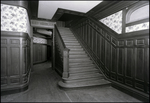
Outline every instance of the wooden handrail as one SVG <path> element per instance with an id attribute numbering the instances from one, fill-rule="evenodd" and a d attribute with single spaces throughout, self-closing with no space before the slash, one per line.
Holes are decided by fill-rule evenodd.
<path id="1" fill-rule="evenodd" d="M 62 78 L 68 78 L 69 76 L 69 72 L 68 74 L 69 68 L 69 53 L 70 49 L 67 48 L 62 38 L 58 29 L 56 25 L 55 26 L 55 30 L 56 30 L 55 34 L 56 34 L 56 39 L 60 38 L 58 39 L 60 40 L 56 40 L 56 43 L 57 41 L 60 49 L 61 55 L 59 56 L 63 57 L 63 69 Z M 56 33 L 56 32 L 57 32 L 58 33 Z"/>
<path id="2" fill-rule="evenodd" d="M 64 48 L 66 48 L 66 47 L 61 36 L 59 31 L 55 23 L 55 29 L 57 30 L 58 34 L 59 38 L 60 36 L 61 43 L 62 43 Z"/>

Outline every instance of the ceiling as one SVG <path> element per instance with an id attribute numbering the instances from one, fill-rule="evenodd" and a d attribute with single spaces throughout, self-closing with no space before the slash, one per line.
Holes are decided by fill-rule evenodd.
<path id="1" fill-rule="evenodd" d="M 70 10 L 78 12 L 86 13 L 87 12 L 97 5 L 103 1 L 39 1 L 38 4 L 38 11 L 37 18 L 46 19 L 47 19 L 51 20 L 58 9 L 58 8 Z"/>

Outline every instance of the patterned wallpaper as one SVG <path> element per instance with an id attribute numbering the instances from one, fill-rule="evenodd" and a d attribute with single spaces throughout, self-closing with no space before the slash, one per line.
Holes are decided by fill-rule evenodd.
<path id="1" fill-rule="evenodd" d="M 26 9 L 25 9 L 21 7 L 13 6 L 11 5 L 1 4 L 1 30 L 4 31 L 8 31 L 23 32 L 28 32 L 27 29 L 27 21 L 28 23 L 27 17 L 28 15 Z"/>
<path id="2" fill-rule="evenodd" d="M 113 30 L 119 34 L 123 33 L 122 32 L 122 10 L 118 12 L 111 15 L 100 20 L 98 20 Z"/>
<path id="3" fill-rule="evenodd" d="M 130 32 L 142 30 L 149 29 L 149 22 L 144 22 L 146 23 L 143 23 L 131 26 L 127 27 L 126 26 L 126 31 L 127 33 Z"/>
<path id="4" fill-rule="evenodd" d="M 38 43 L 43 44 L 47 44 L 47 40 L 42 38 L 37 37 L 33 37 L 33 43 Z"/>

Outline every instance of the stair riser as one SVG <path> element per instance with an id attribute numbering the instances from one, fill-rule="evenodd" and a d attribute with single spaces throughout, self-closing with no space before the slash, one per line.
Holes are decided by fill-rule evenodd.
<path id="1" fill-rule="evenodd" d="M 63 42 L 68 41 L 78 41 L 74 38 L 61 38 L 65 41 Z"/>
<path id="2" fill-rule="evenodd" d="M 82 51 L 78 52 L 79 51 L 75 52 L 75 50 L 70 51 L 72 50 L 70 50 L 69 54 L 72 55 L 81 55 L 86 53 L 84 51 L 80 52 Z M 73 52 L 72 53 L 72 51 L 73 51 Z"/>
<path id="3" fill-rule="evenodd" d="M 88 58 L 79 58 L 81 59 L 77 58 L 69 58 L 69 61 L 74 61 L 78 62 L 82 61 L 87 62 L 92 60 Z"/>
<path id="4" fill-rule="evenodd" d="M 67 79 L 69 80 L 73 80 L 71 81 L 80 79 L 93 78 L 97 78 L 102 79 L 103 77 L 104 76 L 91 75 L 88 75 L 84 76 L 72 76 Z"/>
<path id="5" fill-rule="evenodd" d="M 74 71 L 76 70 L 72 71 L 70 69 L 69 74 L 81 73 L 90 72 L 100 72 L 97 70 L 78 70 Z"/>
<path id="6" fill-rule="evenodd" d="M 69 59 L 78 58 L 87 58 L 89 56 L 85 55 L 69 55 Z"/>
<path id="7" fill-rule="evenodd" d="M 66 46 L 80 46 L 80 44 L 78 43 L 65 43 Z"/>
<path id="8" fill-rule="evenodd" d="M 64 43 L 80 43 L 77 41 L 64 41 Z"/>
<path id="9" fill-rule="evenodd" d="M 76 39 L 74 36 L 60 36 L 63 38 L 71 38 Z"/>
<path id="10" fill-rule="evenodd" d="M 77 63 L 79 64 L 76 63 L 74 64 L 69 64 L 70 69 L 71 68 L 74 68 L 79 67 L 80 68 L 84 67 L 93 66 L 95 64 L 89 63 Z"/>

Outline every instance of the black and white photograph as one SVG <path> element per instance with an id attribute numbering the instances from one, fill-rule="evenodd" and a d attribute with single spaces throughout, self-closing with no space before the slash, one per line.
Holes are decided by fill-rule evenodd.
<path id="1" fill-rule="evenodd" d="M 1 102 L 21 102 L 19 103 L 28 102 L 97 102 L 111 102 L 138 103 L 149 102 L 149 0 L 141 1 L 143 0 L 136 0 L 126 1 L 122 0 L 118 1 L 112 0 L 97 0 L 93 1 L 79 0 L 66 1 L 62 0 L 1 0 Z"/>

